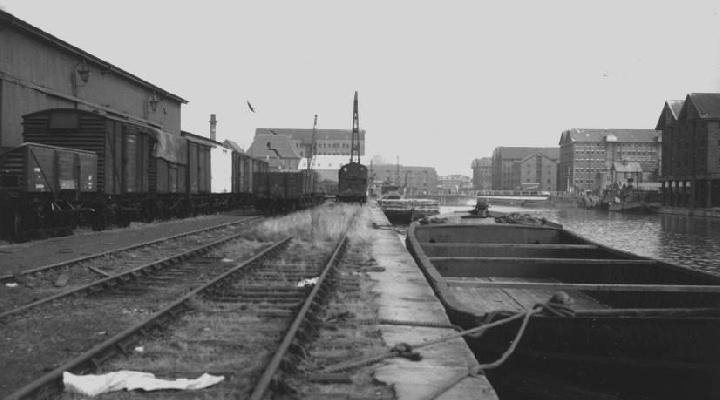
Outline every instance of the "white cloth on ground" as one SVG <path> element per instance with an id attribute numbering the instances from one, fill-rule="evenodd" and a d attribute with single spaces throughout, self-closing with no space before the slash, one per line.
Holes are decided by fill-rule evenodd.
<path id="1" fill-rule="evenodd" d="M 202 389 L 216 384 L 224 380 L 224 376 L 216 376 L 206 373 L 195 379 L 181 379 L 171 380 L 156 378 L 153 373 L 122 370 L 98 375 L 77 375 L 67 372 L 63 372 L 63 382 L 66 392 L 83 394 L 89 396 L 94 396 L 101 394 L 125 389 L 129 391 L 139 389 L 149 391 L 166 389 L 189 390 Z"/>

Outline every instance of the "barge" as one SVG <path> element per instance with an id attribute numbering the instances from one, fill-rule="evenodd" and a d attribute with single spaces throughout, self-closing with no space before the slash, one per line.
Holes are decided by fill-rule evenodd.
<path id="1" fill-rule="evenodd" d="M 436 215 L 440 213 L 439 202 L 436 200 L 427 199 L 401 198 L 384 198 L 379 201 L 379 205 L 389 221 L 394 224 L 401 224 L 406 225 L 416 220 L 427 217 Z"/>
<path id="2" fill-rule="evenodd" d="M 494 218 L 467 218 L 451 215 L 411 224 L 407 236 L 407 246 L 448 312 L 452 322 L 465 329 L 532 312 L 514 350 L 500 367 L 486 371 L 501 398 L 585 398 L 589 399 L 640 398 L 675 398 L 720 399 L 720 277 L 603 246 L 556 225 L 497 223 Z M 491 363 L 507 351 L 521 329 L 522 317 L 467 339 L 481 363 Z"/>

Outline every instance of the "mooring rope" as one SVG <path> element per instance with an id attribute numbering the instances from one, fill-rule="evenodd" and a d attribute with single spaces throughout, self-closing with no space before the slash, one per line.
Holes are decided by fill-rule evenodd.
<path id="1" fill-rule="evenodd" d="M 424 342 L 412 345 L 405 343 L 399 343 L 390 348 L 385 352 L 371 356 L 348 361 L 325 367 L 320 372 L 327 373 L 336 372 L 355 367 L 365 366 L 388 358 L 401 357 L 416 361 L 422 360 L 422 356 L 415 350 L 444 342 L 471 335 L 478 337 L 485 331 L 491 328 L 504 325 L 518 319 L 523 319 L 513 341 L 506 351 L 496 360 L 490 363 L 480 365 L 478 369 L 485 370 L 495 368 L 501 365 L 512 355 L 521 339 L 532 316 L 544 313 L 560 317 L 573 317 L 574 313 L 570 306 L 572 300 L 565 292 L 557 292 L 547 303 L 538 303 L 529 310 L 516 313 L 505 318 L 490 323 L 486 323 L 470 329 L 429 340 Z"/>

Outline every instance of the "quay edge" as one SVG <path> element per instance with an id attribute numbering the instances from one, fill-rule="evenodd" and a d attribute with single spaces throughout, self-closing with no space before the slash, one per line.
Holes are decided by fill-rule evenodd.
<path id="1" fill-rule="evenodd" d="M 374 289 L 379 294 L 376 300 L 378 307 L 378 327 L 386 344 L 390 346 L 403 342 L 413 344 L 448 335 L 456 331 L 450 328 L 429 326 L 450 325 L 450 321 L 441 303 L 404 245 L 401 237 L 394 231 L 386 229 L 377 229 L 373 231 L 372 255 L 383 271 L 369 272 L 370 277 L 377 282 Z M 388 360 L 374 370 L 374 378 L 393 387 L 398 400 L 432 399 L 443 400 L 457 399 L 462 400 L 497 400 L 497 395 L 485 375 L 481 373 L 476 374 L 478 363 L 465 341 L 460 338 L 447 342 L 421 349 L 422 361 L 414 361 L 398 358 Z M 377 205 L 371 205 L 372 221 L 379 226 L 389 226 L 388 221 Z M 384 320 L 393 320 L 393 325 L 380 324 Z"/>
<path id="2" fill-rule="evenodd" d="M 659 214 L 677 215 L 684 216 L 701 217 L 716 218 L 720 218 L 720 207 L 708 208 L 687 208 L 681 207 L 661 206 L 655 211 Z"/>

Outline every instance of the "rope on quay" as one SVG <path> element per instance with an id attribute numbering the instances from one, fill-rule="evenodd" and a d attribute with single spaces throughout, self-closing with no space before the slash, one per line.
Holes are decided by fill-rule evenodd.
<path id="1" fill-rule="evenodd" d="M 532 316 L 544 313 L 560 317 L 573 317 L 575 312 L 571 309 L 572 299 L 564 292 L 557 292 L 545 303 L 538 303 L 528 311 L 518 312 L 506 318 L 494 322 L 483 324 L 473 328 L 433 339 L 420 343 L 412 345 L 405 343 L 399 343 L 393 346 L 386 351 L 372 356 L 350 360 L 323 368 L 320 372 L 325 373 L 338 372 L 351 368 L 365 366 L 388 358 L 401 357 L 416 361 L 422 360 L 422 356 L 415 350 L 449 341 L 466 336 L 478 337 L 485 331 L 491 328 L 504 325 L 518 319 L 522 319 L 522 323 L 513 341 L 506 351 L 496 360 L 490 363 L 479 365 L 478 370 L 485 370 L 495 368 L 501 365 L 512 355 L 521 339 Z"/>

